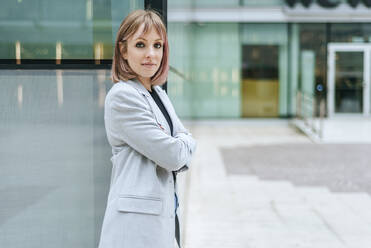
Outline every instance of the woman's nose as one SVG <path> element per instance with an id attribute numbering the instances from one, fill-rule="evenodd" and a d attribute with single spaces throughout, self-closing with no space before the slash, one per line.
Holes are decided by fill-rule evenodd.
<path id="1" fill-rule="evenodd" d="M 147 57 L 151 57 L 155 55 L 155 51 L 154 48 L 149 47 L 147 50 L 146 55 Z"/>

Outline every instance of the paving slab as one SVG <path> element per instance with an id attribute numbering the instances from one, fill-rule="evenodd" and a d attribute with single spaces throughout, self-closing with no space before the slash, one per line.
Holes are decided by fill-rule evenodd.
<path id="1" fill-rule="evenodd" d="M 285 122 L 273 120 L 267 123 L 263 121 L 247 122 L 190 122 L 186 124 L 198 141 L 198 145 L 191 168 L 182 185 L 187 193 L 183 215 L 185 220 L 182 227 L 183 239 L 183 247 L 190 248 L 217 247 L 292 248 L 296 247 L 337 248 L 348 247 L 367 248 L 371 247 L 371 229 L 370 220 L 371 198 L 366 184 L 361 187 L 341 186 L 334 190 L 333 183 L 326 182 L 326 178 L 331 181 L 338 168 L 328 164 L 319 181 L 305 179 L 319 176 L 311 172 L 318 170 L 305 166 L 313 161 L 321 161 L 321 156 L 305 156 L 305 151 L 297 158 L 287 160 L 288 164 L 284 164 L 285 156 L 294 156 L 294 148 L 313 145 L 312 141 Z M 348 168 L 344 172 L 368 174 L 368 167 L 350 164 L 354 169 Z M 232 164 L 242 157 L 237 154 L 246 155 L 247 161 L 239 160 L 239 166 L 248 167 L 235 171 L 231 171 Z M 280 148 L 272 163 L 273 145 Z M 230 157 L 225 159 L 224 149 L 231 149 Z M 260 152 L 260 156 L 251 157 L 251 150 Z"/>

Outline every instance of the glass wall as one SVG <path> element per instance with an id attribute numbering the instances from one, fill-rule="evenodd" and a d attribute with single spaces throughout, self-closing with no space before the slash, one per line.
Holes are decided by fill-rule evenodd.
<path id="1" fill-rule="evenodd" d="M 170 72 L 169 79 L 169 93 L 180 116 L 190 118 L 220 118 L 231 117 L 236 118 L 240 117 L 240 55 L 239 31 L 237 23 L 207 23 L 201 24 L 169 23 L 170 55 L 171 53 L 170 65 L 184 75 Z"/>
<path id="2" fill-rule="evenodd" d="M 109 70 L 0 70 L 0 193 L 1 197 L 0 210 L 0 247 L 23 248 L 34 248 L 97 247 L 105 208 L 111 172 L 111 150 L 105 134 L 103 114 L 105 95 L 112 85 Z M 23 0 L 2 2 L 0 10 L 0 59 L 63 59 L 79 59 L 112 58 L 112 45 L 118 26 L 127 13 L 133 9 L 143 7 L 144 1 L 93 0 L 75 1 L 47 1 L 39 0 L 27 1 Z"/>
<path id="3" fill-rule="evenodd" d="M 329 29 L 329 42 L 342 42 L 346 43 L 353 42 L 357 43 L 362 42 L 360 43 L 367 42 L 371 42 L 371 23 L 335 23 L 330 25 Z"/>
<path id="4" fill-rule="evenodd" d="M 292 63 L 297 63 L 299 66 L 299 82 L 298 89 L 303 95 L 301 106 L 310 112 L 305 114 L 311 115 L 314 114 L 319 115 L 319 101 L 326 98 L 327 86 L 327 44 L 328 40 L 327 33 L 327 28 L 326 24 L 316 23 L 309 23 L 307 24 L 299 24 L 300 50 L 297 59 Z M 308 105 L 310 106 L 315 106 L 315 110 L 311 107 L 308 109 Z M 317 102 L 314 105 L 313 101 Z"/>
<path id="5" fill-rule="evenodd" d="M 355 51 L 351 52 L 336 52 L 335 80 L 335 113 L 363 113 L 363 93 L 364 89 L 363 85 L 365 81 L 364 76 L 364 57 L 365 55 L 363 51 Z"/>
<path id="6" fill-rule="evenodd" d="M 99 60 L 112 58 L 112 45 L 119 25 L 124 17 L 132 10 L 144 7 L 144 1 L 140 0 L 130 1 L 108 0 L 83 0 L 79 1 L 69 0 L 64 1 L 52 0 L 34 0 L 30 1 L 22 0 L 5 0 L 1 2 L 0 17 L 0 60 L 9 59 L 18 64 L 25 59 L 48 59 L 57 60 L 57 63 L 63 62 L 63 59 L 94 59 Z"/>
<path id="7" fill-rule="evenodd" d="M 192 65 L 192 36 L 193 38 L 192 29 L 193 24 L 181 23 L 176 23 L 168 22 L 168 34 L 170 54 L 170 70 L 168 76 L 167 92 L 179 116 L 184 117 L 193 117 L 193 109 L 192 102 L 195 97 L 193 93 L 193 84 L 191 79 Z"/>
<path id="8" fill-rule="evenodd" d="M 288 107 L 287 100 L 289 96 L 288 77 L 288 39 L 287 24 L 270 24 L 241 24 L 241 46 L 243 47 L 242 66 L 241 93 L 242 117 L 273 117 L 284 116 L 288 114 Z"/>
<path id="9" fill-rule="evenodd" d="M 111 167 L 110 157 L 111 151 L 106 140 L 103 119 L 103 107 L 105 95 L 112 83 L 109 79 L 109 71 L 104 71 L 18 70 L 0 70 L 0 101 L 1 114 L 0 129 L 1 136 L 0 143 L 1 150 L 0 161 L 0 194 L 2 199 L 0 206 L 0 247 L 20 248 L 25 247 L 96 247 L 100 232 L 100 228 L 105 207 Z"/>
<path id="10" fill-rule="evenodd" d="M 240 62 L 241 51 L 240 53 L 239 26 L 237 23 L 209 23 L 205 24 L 195 24 L 193 27 L 194 37 L 192 45 L 193 63 L 193 68 L 192 83 L 194 84 L 193 93 L 196 98 L 193 102 L 194 115 L 197 117 L 240 117 Z"/>
<path id="11" fill-rule="evenodd" d="M 333 98 L 329 99 L 334 107 L 333 111 L 338 114 L 344 113 L 351 114 L 368 114 L 371 103 L 369 99 L 371 99 L 371 92 L 368 81 L 371 81 L 369 77 L 370 66 L 369 56 L 366 48 L 369 48 L 371 44 L 371 23 L 337 23 L 331 25 L 329 29 L 330 43 L 339 46 L 342 44 L 347 44 L 348 48 L 343 46 L 343 51 L 339 50 L 335 52 L 334 60 L 334 81 L 331 81 L 334 89 Z M 363 47 L 365 50 L 351 51 L 351 47 L 352 43 L 355 46 Z"/>
<path id="12" fill-rule="evenodd" d="M 280 47 L 276 45 L 243 45 L 242 52 L 242 80 L 241 93 L 243 97 L 242 104 L 242 117 L 274 117 L 278 116 L 278 104 L 279 82 L 279 70 L 278 66 L 279 56 L 278 52 Z"/>
<path id="13" fill-rule="evenodd" d="M 329 24 L 319 23 L 307 23 L 305 24 L 293 24 L 298 27 L 300 43 L 299 48 L 299 53 L 295 56 L 291 58 L 291 65 L 299 64 L 299 68 L 298 73 L 299 91 L 308 96 L 307 99 L 311 98 L 309 105 L 314 106 L 309 114 L 319 115 L 319 102 L 322 100 L 327 100 L 328 86 L 327 77 L 328 79 L 328 44 L 340 43 L 345 44 L 359 44 L 371 42 L 371 23 L 333 23 Z M 356 113 L 362 111 L 363 94 L 361 89 L 363 81 L 358 74 L 357 78 L 353 78 L 349 75 L 341 76 L 337 72 L 336 76 L 341 78 L 337 78 L 336 93 L 335 91 L 336 98 L 335 102 L 337 112 L 352 112 Z M 363 54 L 344 52 L 346 53 L 337 53 L 336 58 L 336 69 L 338 72 L 357 73 L 363 75 L 364 68 L 358 63 L 363 63 Z M 293 31 L 291 35 L 294 36 L 296 28 L 292 28 Z M 302 105 L 308 103 L 302 102 Z"/>
<path id="14" fill-rule="evenodd" d="M 291 96 L 288 80 L 288 29 L 287 24 L 249 24 L 227 23 L 173 23 L 169 22 L 169 34 L 171 55 L 170 64 L 175 70 L 182 73 L 169 73 L 169 93 L 180 116 L 190 118 L 229 118 L 252 117 L 272 117 L 285 116 L 289 114 L 288 102 L 287 98 Z"/>
<path id="15" fill-rule="evenodd" d="M 300 60 L 297 62 L 301 65 L 300 68 L 300 81 L 299 88 L 304 91 L 308 93 L 313 94 L 315 89 L 326 88 L 327 56 L 327 45 L 326 28 L 326 24 L 300 24 Z M 310 77 L 305 73 L 305 68 L 313 68 L 312 75 L 310 75 L 311 79 L 306 77 Z"/>

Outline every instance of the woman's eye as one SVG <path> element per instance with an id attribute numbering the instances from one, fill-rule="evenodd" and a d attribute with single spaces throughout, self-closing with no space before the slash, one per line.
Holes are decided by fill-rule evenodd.
<path id="1" fill-rule="evenodd" d="M 162 44 L 161 43 L 158 43 L 154 44 L 154 47 L 157 48 L 161 48 L 162 46 Z"/>
<path id="2" fill-rule="evenodd" d="M 138 42 L 137 44 L 136 42 L 136 47 L 139 48 L 143 48 L 145 46 L 143 42 Z"/>

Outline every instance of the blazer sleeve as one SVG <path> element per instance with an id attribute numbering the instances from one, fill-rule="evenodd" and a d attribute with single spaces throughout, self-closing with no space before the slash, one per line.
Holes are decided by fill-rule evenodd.
<path id="1" fill-rule="evenodd" d="M 120 139 L 137 151 L 160 166 L 169 171 L 174 171 L 178 170 L 191 161 L 192 154 L 196 147 L 196 143 L 192 136 L 182 133 L 178 133 L 173 137 L 165 133 L 159 126 L 152 113 L 147 108 L 147 104 L 143 96 L 133 88 L 133 90 L 120 90 L 111 95 L 111 100 L 109 106 L 110 115 L 111 123 L 110 121 L 111 132 L 114 132 L 116 137 Z"/>
<path id="2" fill-rule="evenodd" d="M 174 135 L 176 135 L 178 133 L 184 133 L 188 135 L 192 135 L 184 126 L 177 115 L 175 110 L 172 104 L 171 103 L 170 99 L 167 93 L 160 87 L 158 87 L 163 94 L 170 106 L 169 106 L 174 115 L 175 119 L 176 125 L 173 125 L 177 127 L 178 128 L 174 130 Z"/>
<path id="3" fill-rule="evenodd" d="M 159 86 L 160 91 L 164 94 L 167 99 L 167 102 L 169 102 L 170 107 L 174 117 L 176 118 L 172 121 L 176 121 L 176 125 L 173 125 L 177 127 L 174 131 L 174 136 L 179 135 L 177 134 L 183 133 L 187 135 L 192 137 L 192 135 L 184 126 L 177 115 L 175 110 L 166 92 L 160 87 Z M 175 171 L 176 173 L 183 172 L 188 170 L 190 166 L 190 160 L 189 163 L 188 163 L 184 165 L 179 169 Z M 194 149 L 193 153 L 195 151 Z"/>
<path id="4" fill-rule="evenodd" d="M 175 130 L 174 136 L 176 136 L 182 133 L 186 134 L 188 136 L 192 137 L 192 135 L 184 126 L 177 115 L 173 107 L 172 106 L 174 112 L 175 120 L 177 123 L 177 130 Z M 180 169 L 176 170 L 176 174 L 177 173 L 183 172 L 188 170 L 190 166 L 190 162 L 192 161 L 189 161 L 189 162 L 182 166 Z M 195 150 L 194 148 L 193 153 Z M 166 96 L 168 97 L 167 94 Z M 169 101 L 170 103 L 170 98 Z"/>

